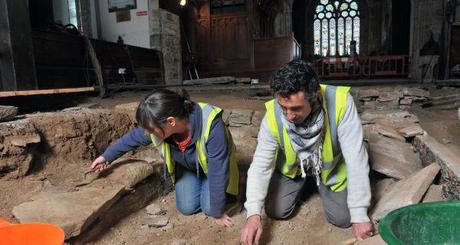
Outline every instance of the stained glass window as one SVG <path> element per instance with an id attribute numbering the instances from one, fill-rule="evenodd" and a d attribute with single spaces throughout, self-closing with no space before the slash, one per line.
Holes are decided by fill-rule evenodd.
<path id="1" fill-rule="evenodd" d="M 337 41 L 336 34 L 336 26 L 335 19 L 330 19 L 329 24 L 329 55 L 334 56 L 336 55 L 336 39 Z"/>
<path id="2" fill-rule="evenodd" d="M 319 21 L 318 19 L 314 21 L 314 53 L 316 54 L 320 54 L 320 47 L 321 37 L 320 28 L 321 24 L 320 23 L 320 19 Z"/>
<path id="3" fill-rule="evenodd" d="M 327 56 L 342 56 L 350 54 L 350 42 L 354 40 L 356 43 L 356 52 L 359 53 L 360 39 L 360 15 L 357 0 L 320 0 L 320 2 L 317 6 L 313 24 L 314 44 L 314 52 L 316 55 Z"/>
<path id="4" fill-rule="evenodd" d="M 322 26 L 321 36 L 322 38 L 322 56 L 327 56 L 328 54 L 329 45 L 328 47 L 329 42 L 328 29 L 328 21 L 327 19 L 323 19 L 322 22 L 321 26 Z"/>

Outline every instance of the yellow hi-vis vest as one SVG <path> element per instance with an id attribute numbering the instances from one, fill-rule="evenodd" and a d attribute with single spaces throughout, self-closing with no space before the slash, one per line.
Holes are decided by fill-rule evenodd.
<path id="1" fill-rule="evenodd" d="M 208 139 L 213 120 L 222 112 L 222 109 L 205 103 L 198 103 L 202 111 L 201 135 L 196 142 L 196 146 L 197 160 L 203 171 L 207 176 L 208 170 L 208 156 L 206 150 L 206 143 Z M 226 192 L 233 195 L 237 195 L 239 191 L 239 172 L 235 156 L 236 148 L 231 135 L 227 128 L 225 127 L 226 138 L 227 140 L 227 145 L 229 149 L 229 180 L 227 186 Z M 168 172 L 174 184 L 175 180 L 174 169 L 175 171 L 175 163 L 171 156 L 170 145 L 165 142 L 160 142 L 152 133 L 150 136 L 154 147 L 157 148 L 165 163 Z M 195 126 L 199 128 L 199 125 Z"/>
<path id="2" fill-rule="evenodd" d="M 346 109 L 347 95 L 349 91 L 350 87 L 341 87 L 331 86 L 320 84 L 320 91 L 323 98 L 323 107 L 325 110 L 325 121 L 324 136 L 322 150 L 322 160 L 323 162 L 321 176 L 321 182 L 335 192 L 345 191 L 347 182 L 347 169 L 341 151 L 338 139 L 337 131 L 338 125 L 344 115 Z M 297 154 L 293 148 L 292 144 L 286 129 L 281 121 L 282 111 L 279 105 L 274 99 L 265 104 L 267 109 L 266 118 L 270 131 L 277 141 L 280 147 L 276 154 L 276 166 L 282 174 L 290 178 L 294 178 L 301 173 L 297 157 Z"/>

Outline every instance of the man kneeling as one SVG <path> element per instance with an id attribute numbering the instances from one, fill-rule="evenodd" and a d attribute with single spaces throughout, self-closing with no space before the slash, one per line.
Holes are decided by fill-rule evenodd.
<path id="1" fill-rule="evenodd" d="M 308 64 L 301 60 L 289 62 L 274 74 L 272 86 L 276 98 L 266 103 L 267 110 L 262 122 L 258 137 L 258 143 L 251 166 L 248 171 L 246 209 L 248 218 L 241 234 L 241 242 L 248 244 L 258 243 L 262 232 L 260 213 L 265 201 L 265 211 L 269 217 L 277 219 L 287 219 L 292 215 L 303 189 L 307 185 L 306 176 L 312 176 L 316 181 L 327 219 L 330 223 L 342 228 L 352 227 L 355 237 L 361 241 L 371 234 L 373 227 L 367 215 L 371 197 L 368 173 L 369 173 L 368 156 L 363 143 L 363 129 L 353 99 L 349 92 L 349 87 L 338 87 L 319 84 L 317 76 Z"/>

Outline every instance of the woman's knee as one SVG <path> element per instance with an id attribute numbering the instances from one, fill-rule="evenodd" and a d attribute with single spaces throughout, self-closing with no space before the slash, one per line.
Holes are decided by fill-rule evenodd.
<path id="1" fill-rule="evenodd" d="M 196 203 L 176 202 L 176 206 L 179 212 L 183 214 L 184 215 L 191 215 L 196 213 L 200 211 L 200 207 L 199 203 L 200 202 Z"/>

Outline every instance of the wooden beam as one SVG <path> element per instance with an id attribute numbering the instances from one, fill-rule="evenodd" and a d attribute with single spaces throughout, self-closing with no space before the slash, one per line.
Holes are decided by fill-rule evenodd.
<path id="1" fill-rule="evenodd" d="M 82 87 L 78 88 L 72 88 L 52 89 L 32 90 L 12 91 L 4 91 L 0 92 L 0 98 L 18 96 L 40 95 L 55 94 L 75 93 L 84 92 L 91 92 L 95 91 L 95 87 Z"/>

